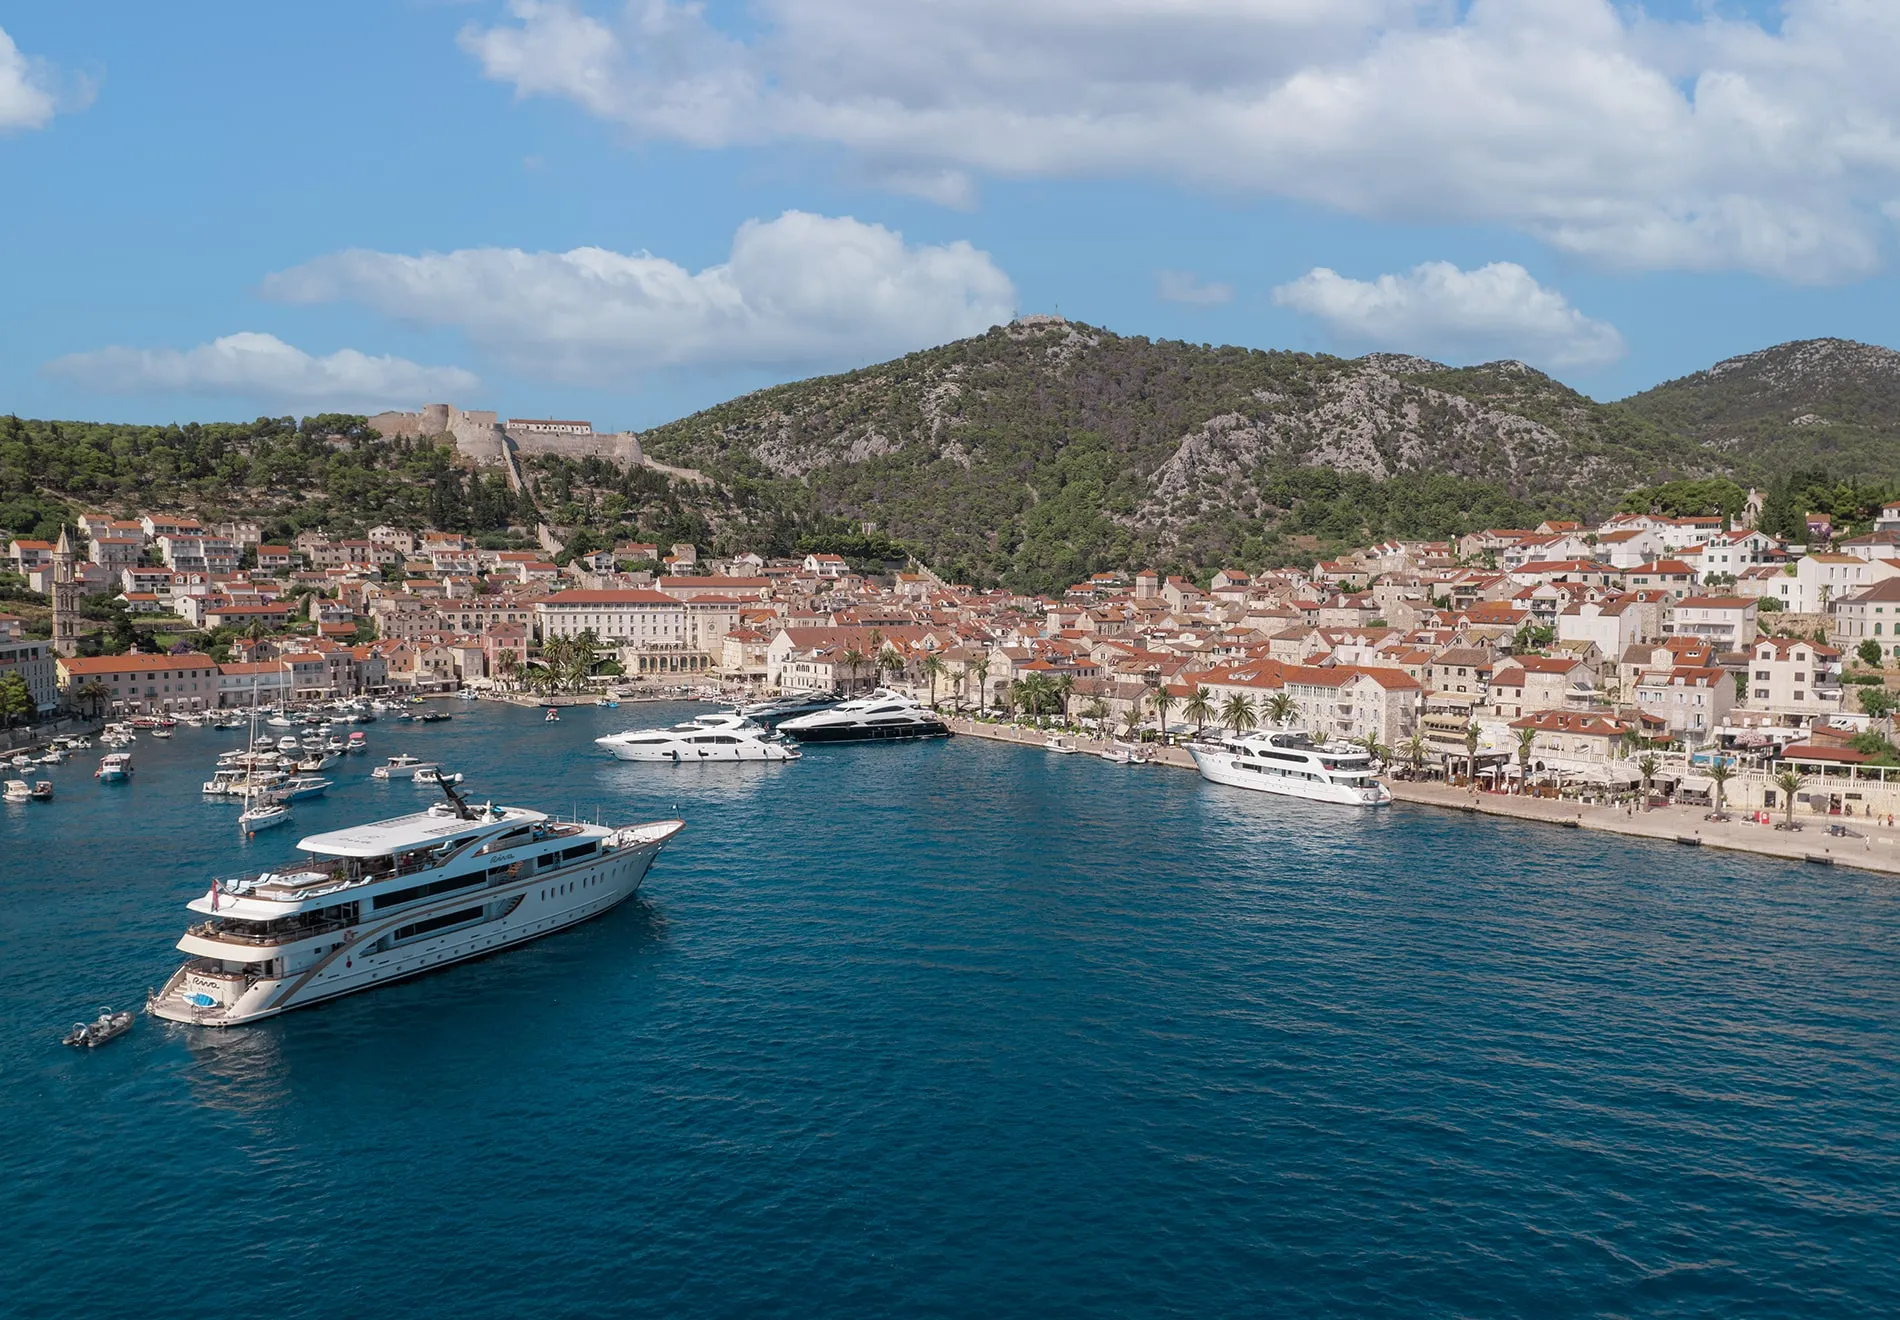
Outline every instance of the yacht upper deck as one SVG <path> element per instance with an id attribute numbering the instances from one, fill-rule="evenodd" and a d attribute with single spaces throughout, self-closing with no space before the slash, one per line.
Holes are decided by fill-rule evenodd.
<path id="1" fill-rule="evenodd" d="M 446 845 L 453 847 L 507 827 L 546 821 L 546 814 L 525 809 L 488 806 L 474 810 L 472 821 L 431 810 L 313 835 L 299 841 L 298 849 L 323 856 L 357 858 L 392 856 L 421 849 L 441 849 Z"/>

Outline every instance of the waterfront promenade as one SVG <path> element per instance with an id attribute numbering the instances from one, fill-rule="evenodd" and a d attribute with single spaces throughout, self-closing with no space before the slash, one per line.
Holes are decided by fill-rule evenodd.
<path id="1" fill-rule="evenodd" d="M 1737 815 L 1725 822 L 1709 821 L 1704 807 L 1666 806 L 1632 812 L 1625 806 L 1593 806 L 1571 801 L 1471 791 L 1441 783 L 1387 780 L 1397 802 L 1677 843 L 1739 851 L 1805 863 L 1820 862 L 1900 875 L 1900 831 L 1859 817 L 1846 822 L 1861 838 L 1829 835 L 1830 819 L 1797 812 L 1796 820 L 1804 827 L 1795 833 L 1772 828 L 1783 819 L 1781 812 L 1770 812 L 1772 824 L 1754 824 Z M 956 733 L 1033 747 L 1045 746 L 1051 737 L 1060 736 L 1083 752 L 1099 752 L 1115 744 L 1090 737 L 954 717 L 948 721 Z M 1192 759 L 1181 747 L 1149 746 L 1143 750 L 1154 763 L 1194 770 Z"/>

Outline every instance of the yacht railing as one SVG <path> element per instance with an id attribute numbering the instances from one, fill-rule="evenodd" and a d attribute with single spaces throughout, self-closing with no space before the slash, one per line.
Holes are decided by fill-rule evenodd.
<path id="1" fill-rule="evenodd" d="M 251 931 L 232 927 L 221 917 L 189 926 L 189 934 L 203 938 L 258 947 L 269 947 L 347 929 L 356 923 L 349 917 L 332 917 L 315 920 L 288 920 L 281 924 L 273 922 L 271 930 Z"/>

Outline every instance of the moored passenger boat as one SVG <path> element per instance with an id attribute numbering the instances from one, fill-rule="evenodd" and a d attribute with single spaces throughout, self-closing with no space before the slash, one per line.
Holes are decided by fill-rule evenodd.
<path id="1" fill-rule="evenodd" d="M 553 933 L 605 912 L 636 893 L 656 855 L 684 824 L 671 820 L 619 828 L 562 821 L 521 807 L 471 807 L 450 791 L 447 800 L 426 811 L 307 837 L 297 845 L 307 858 L 234 883 L 218 883 L 187 906 L 203 917 L 177 944 L 190 958 L 148 1002 L 148 1010 L 161 1018 L 213 1027 L 245 1023 L 406 977 Z"/>
<path id="2" fill-rule="evenodd" d="M 1306 734 L 1282 731 L 1260 731 L 1232 737 L 1211 729 L 1188 749 L 1203 778 L 1215 783 L 1312 800 L 1362 806 L 1384 805 L 1392 800 L 1391 790 L 1376 778 L 1369 754 L 1351 744 L 1316 744 Z"/>

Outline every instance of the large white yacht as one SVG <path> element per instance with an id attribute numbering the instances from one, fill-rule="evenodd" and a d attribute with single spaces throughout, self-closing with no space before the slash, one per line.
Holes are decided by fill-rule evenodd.
<path id="1" fill-rule="evenodd" d="M 886 689 L 879 689 L 868 695 L 844 702 L 829 709 L 786 720 L 779 725 L 779 731 L 806 743 L 825 742 L 891 740 L 947 736 L 950 731 L 946 723 L 933 711 L 908 696 Z"/>
<path id="2" fill-rule="evenodd" d="M 518 807 L 471 807 L 451 792 L 448 800 L 420 813 L 306 837 L 297 844 L 306 858 L 237 882 L 214 882 L 209 892 L 186 905 L 203 917 L 177 944 L 190 958 L 146 1003 L 161 1018 L 207 1026 L 234 1026 L 386 983 L 552 933 L 602 913 L 635 894 L 656 854 L 684 825 L 675 819 L 621 828 L 558 821 L 543 813 Z"/>
<path id="3" fill-rule="evenodd" d="M 1349 744 L 1316 744 L 1304 733 L 1264 730 L 1234 737 L 1209 730 L 1188 748 L 1203 778 L 1216 783 L 1320 801 L 1373 807 L 1392 801 L 1390 789 L 1376 778 L 1369 754 Z"/>
<path id="4" fill-rule="evenodd" d="M 666 729 L 634 730 L 595 739 L 596 743 L 622 761 L 688 764 L 697 762 L 792 761 L 802 756 L 796 748 L 735 712 L 724 712 L 702 716 Z"/>

